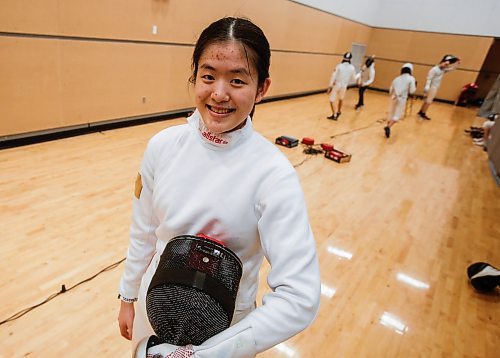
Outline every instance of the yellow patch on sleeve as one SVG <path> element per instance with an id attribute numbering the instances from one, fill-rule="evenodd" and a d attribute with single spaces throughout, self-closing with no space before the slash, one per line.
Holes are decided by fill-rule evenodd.
<path id="1" fill-rule="evenodd" d="M 135 182 L 135 197 L 138 199 L 140 199 L 141 192 L 143 187 L 142 183 L 142 179 L 140 173 L 138 173 Z"/>

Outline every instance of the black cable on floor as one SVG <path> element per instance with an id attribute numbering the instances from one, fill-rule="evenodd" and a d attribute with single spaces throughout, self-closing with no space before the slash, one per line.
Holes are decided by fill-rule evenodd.
<path id="1" fill-rule="evenodd" d="M 316 146 L 320 146 L 318 145 L 305 145 L 305 148 L 303 149 L 303 153 L 307 155 L 300 163 L 293 165 L 294 168 L 296 168 L 302 165 L 303 164 L 314 155 L 321 154 L 325 153 L 324 152 L 323 150 L 318 148 L 319 149 L 313 148 Z"/>
<path id="2" fill-rule="evenodd" d="M 117 267 L 121 263 L 126 259 L 124 258 L 104 268 L 92 276 L 86 279 L 81 281 L 74 285 L 68 288 L 66 288 L 64 284 L 61 286 L 61 290 L 59 292 L 52 294 L 43 301 L 35 305 L 22 310 L 14 314 L 8 318 L 0 322 L 0 325 L 13 321 L 23 316 L 31 311 L 36 308 L 48 302 L 61 294 L 69 291 L 84 283 L 85 283 L 95 278 L 102 273 L 113 269 Z"/>
<path id="3" fill-rule="evenodd" d="M 296 168 L 300 166 L 306 162 L 310 157 L 307 157 L 303 159 L 300 163 L 293 165 L 294 168 Z"/>

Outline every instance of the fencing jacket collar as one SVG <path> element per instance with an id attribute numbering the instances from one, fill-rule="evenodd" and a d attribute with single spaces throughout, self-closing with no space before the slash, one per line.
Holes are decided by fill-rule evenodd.
<path id="1" fill-rule="evenodd" d="M 219 134 L 211 132 L 205 125 L 198 110 L 196 110 L 187 120 L 190 126 L 197 131 L 203 144 L 211 149 L 220 150 L 228 149 L 233 147 L 247 137 L 251 135 L 253 129 L 250 117 L 247 117 L 245 125 L 240 129 L 227 133 L 223 133 Z"/>

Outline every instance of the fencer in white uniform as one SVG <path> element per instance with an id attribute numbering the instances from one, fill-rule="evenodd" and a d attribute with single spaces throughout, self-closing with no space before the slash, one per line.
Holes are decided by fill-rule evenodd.
<path id="1" fill-rule="evenodd" d="M 352 58 L 352 54 L 348 52 L 344 54 L 342 62 L 338 64 L 332 74 L 329 82 L 328 91 L 330 104 L 332 112 L 332 116 L 326 117 L 329 119 L 337 120 L 341 113 L 342 105 L 348 85 L 355 80 L 356 73 L 355 72 L 355 68 L 350 62 Z"/>
<path id="2" fill-rule="evenodd" d="M 154 136 L 148 144 L 140 169 L 142 188 L 139 196 L 134 198 L 130 241 L 125 269 L 120 286 L 120 295 L 130 299 L 138 298 L 133 335 L 134 344 L 154 333 L 145 314 L 145 294 L 164 247 L 169 240 L 178 235 L 203 233 L 220 241 L 236 253 L 243 263 L 243 274 L 236 302 L 235 316 L 231 327 L 194 348 L 194 357 L 251 357 L 285 340 L 307 327 L 314 318 L 318 309 L 320 292 L 319 270 L 312 231 L 310 227 L 303 194 L 296 172 L 287 159 L 273 144 L 253 130 L 250 116 L 242 129 L 223 134 L 213 134 L 206 128 L 198 110 L 188 120 L 188 124 L 171 127 Z M 271 292 L 264 296 L 262 305 L 255 308 L 260 266 L 265 256 L 272 267 L 267 279 Z"/>
<path id="3" fill-rule="evenodd" d="M 310 227 L 305 200 L 297 174 L 287 159 L 275 145 L 253 130 L 251 115 L 269 87 L 270 46 L 262 30 L 247 19 L 226 17 L 214 22 L 202 31 L 194 48 L 192 62 L 192 79 L 196 109 L 186 124 L 167 128 L 150 139 L 144 155 L 136 185 L 128 253 L 120 288 L 120 309 L 118 320 L 121 335 L 133 341 L 133 346 L 154 334 L 148 320 L 144 302 L 151 279 L 159 263 L 160 255 L 169 241 L 177 236 L 202 234 L 220 242 L 237 255 L 242 263 L 242 274 L 235 304 L 235 312 L 230 327 L 195 346 L 180 347 L 183 357 L 251 357 L 285 340 L 304 329 L 312 322 L 318 310 L 320 293 L 320 278 L 314 238 Z M 271 266 L 266 280 L 271 291 L 256 305 L 260 269 L 264 256 Z"/>
<path id="4" fill-rule="evenodd" d="M 425 86 L 424 87 L 424 92 L 426 96 L 421 108 L 417 114 L 423 119 L 430 120 L 430 118 L 425 114 L 430 105 L 433 101 L 441 84 L 444 74 L 451 71 L 455 70 L 460 62 L 460 59 L 452 55 L 445 55 L 439 64 L 432 67 L 428 72 Z"/>
<path id="5" fill-rule="evenodd" d="M 412 75 L 413 69 L 413 65 L 410 63 L 405 63 L 401 69 L 401 74 L 392 81 L 389 92 L 390 97 L 388 115 L 387 124 L 384 130 L 386 137 L 389 138 L 391 133 L 391 127 L 400 120 L 404 112 L 408 96 L 416 91 L 416 83 L 415 79 Z"/>
<path id="6" fill-rule="evenodd" d="M 368 57 L 361 69 L 359 73 L 355 76 L 359 89 L 358 103 L 356 104 L 355 109 L 358 109 L 364 106 L 364 93 L 368 87 L 374 82 L 375 76 L 375 65 L 374 61 L 375 57 L 373 54 L 372 56 Z"/>

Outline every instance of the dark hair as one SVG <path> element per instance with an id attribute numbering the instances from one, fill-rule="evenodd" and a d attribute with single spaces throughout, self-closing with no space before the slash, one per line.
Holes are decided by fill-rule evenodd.
<path id="1" fill-rule="evenodd" d="M 447 54 L 449 55 L 444 55 L 440 62 L 441 63 L 447 61 L 451 64 L 453 64 L 459 60 L 456 56 Z"/>
<path id="2" fill-rule="evenodd" d="M 365 62 L 366 67 L 370 67 L 374 62 L 375 60 L 373 56 L 371 56 L 367 58 Z"/>
<path id="3" fill-rule="evenodd" d="M 350 52 L 346 52 L 343 56 L 342 63 L 346 62 L 351 63 L 352 55 L 352 53 Z"/>
<path id="4" fill-rule="evenodd" d="M 270 55 L 270 47 L 267 39 L 261 29 L 249 20 L 242 18 L 226 17 L 214 22 L 204 29 L 196 43 L 192 58 L 192 74 L 190 78 L 190 83 L 195 83 L 198 70 L 198 66 L 199 60 L 205 49 L 212 44 L 221 42 L 236 41 L 242 44 L 247 58 L 247 62 L 251 61 L 257 70 L 258 76 L 258 87 L 262 86 L 265 80 L 269 77 Z"/>
<path id="5" fill-rule="evenodd" d="M 411 75 L 412 73 L 411 69 L 408 67 L 402 67 L 401 70 L 401 74 L 405 74 L 406 73 Z"/>

